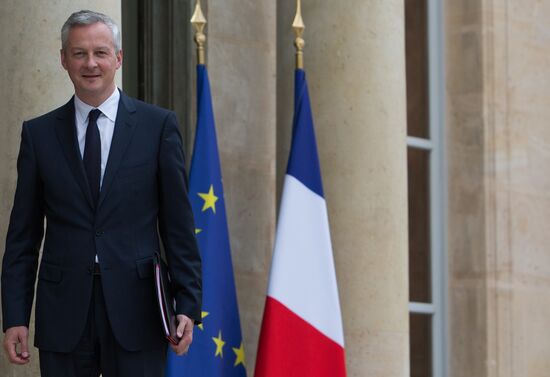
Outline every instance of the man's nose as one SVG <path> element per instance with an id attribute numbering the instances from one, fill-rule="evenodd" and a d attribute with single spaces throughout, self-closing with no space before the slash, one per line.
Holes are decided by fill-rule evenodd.
<path id="1" fill-rule="evenodd" d="M 86 62 L 85 62 L 87 67 L 89 68 L 93 68 L 97 66 L 97 63 L 93 54 L 88 54 L 87 57 Z"/>

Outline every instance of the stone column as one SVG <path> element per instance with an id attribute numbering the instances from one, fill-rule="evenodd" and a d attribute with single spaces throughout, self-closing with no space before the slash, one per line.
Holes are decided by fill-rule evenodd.
<path id="1" fill-rule="evenodd" d="M 207 19 L 207 56 L 224 184 L 230 238 L 248 375 L 253 375 L 259 333 L 266 293 L 275 229 L 276 95 L 276 19 L 276 2 L 272 0 L 243 1 L 239 0 L 208 0 Z"/>
<path id="2" fill-rule="evenodd" d="M 483 377 L 546 376 L 550 367 L 550 341 L 546 334 L 550 324 L 550 260 L 548 251 L 550 212 L 550 179 L 547 173 L 550 162 L 549 95 L 550 60 L 547 49 L 550 28 L 547 22 L 550 6 L 533 0 L 526 2 L 484 0 L 477 2 L 447 2 L 447 115 L 450 189 L 449 196 L 450 346 L 450 369 L 454 377 L 478 376 Z"/>
<path id="3" fill-rule="evenodd" d="M 62 0 L 43 2 L 24 0 L 3 2 L 0 14 L 0 51 L 2 58 L 0 62 L 0 86 L 2 90 L 0 128 L 0 242 L 2 253 L 14 194 L 17 175 L 16 170 L 16 162 L 20 141 L 21 123 L 25 120 L 39 115 L 63 104 L 69 99 L 73 92 L 72 84 L 60 63 L 59 53 L 60 47 L 60 28 L 70 13 L 82 9 L 92 9 L 108 14 L 120 23 L 121 8 L 119 1 L 105 0 L 95 1 L 73 0 Z M 31 347 L 31 364 L 23 367 L 9 365 L 5 356 L 0 357 L 0 376 L 38 376 L 38 350 Z M 31 342 L 35 333 L 31 332 Z M 31 328 L 35 325 L 32 319 Z"/>
<path id="4" fill-rule="evenodd" d="M 302 1 L 306 45 L 304 53 L 326 197 L 328 206 L 345 332 L 348 376 L 409 376 L 409 349 L 407 233 L 406 108 L 404 34 L 404 7 L 402 1 L 353 0 L 328 4 L 321 0 Z M 278 180 L 280 188 L 288 156 L 292 115 L 294 54 L 291 26 L 295 10 L 295 1 L 278 5 Z"/>

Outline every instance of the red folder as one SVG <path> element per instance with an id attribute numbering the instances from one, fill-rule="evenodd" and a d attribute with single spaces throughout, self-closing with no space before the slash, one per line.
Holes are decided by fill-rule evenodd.
<path id="1" fill-rule="evenodd" d="M 166 338 L 172 344 L 177 345 L 179 341 L 176 331 L 177 329 L 177 322 L 175 310 L 175 301 L 172 294 L 170 277 L 166 263 L 164 261 L 159 254 L 156 254 L 154 261 L 155 290 L 161 319 L 162 328 Z"/>

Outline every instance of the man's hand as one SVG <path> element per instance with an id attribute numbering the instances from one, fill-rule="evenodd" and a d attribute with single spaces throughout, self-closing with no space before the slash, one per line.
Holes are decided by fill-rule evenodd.
<path id="1" fill-rule="evenodd" d="M 28 363 L 30 359 L 30 356 L 28 348 L 28 334 L 29 332 L 27 326 L 18 326 L 16 327 L 12 327 L 7 329 L 4 337 L 4 348 L 10 362 L 14 364 L 24 365 Z M 20 353 L 17 352 L 17 347 L 20 343 Z"/>
<path id="2" fill-rule="evenodd" d="M 181 314 L 177 316 L 178 325 L 177 330 L 177 335 L 180 339 L 178 345 L 176 346 L 172 344 L 171 345 L 172 350 L 178 355 L 182 355 L 187 353 L 192 340 L 194 321 L 185 315 Z"/>

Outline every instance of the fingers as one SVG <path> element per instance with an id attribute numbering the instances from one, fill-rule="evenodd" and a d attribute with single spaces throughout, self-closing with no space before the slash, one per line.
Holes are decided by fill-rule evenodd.
<path id="1" fill-rule="evenodd" d="M 171 344 L 171 347 L 174 352 L 179 356 L 187 353 L 189 349 L 189 347 L 192 342 L 192 331 L 185 331 L 183 335 L 178 344 L 176 345 Z"/>
<path id="2" fill-rule="evenodd" d="M 23 326 L 9 328 L 6 332 L 4 340 L 4 348 L 10 362 L 14 364 L 18 364 L 20 365 L 27 364 L 30 360 L 30 356 L 28 348 L 28 329 Z M 18 344 L 21 344 L 21 354 L 17 353 L 17 348 Z"/>
<path id="3" fill-rule="evenodd" d="M 182 355 L 188 352 L 189 347 L 192 342 L 192 338 L 194 321 L 188 317 L 184 315 L 177 315 L 178 320 L 177 335 L 180 339 L 177 346 L 171 345 L 173 351 L 178 355 Z"/>
<path id="4" fill-rule="evenodd" d="M 185 332 L 188 331 L 192 332 L 194 323 L 194 320 L 191 319 L 185 315 L 181 314 L 180 313 L 177 317 L 178 324 L 177 331 L 177 335 L 180 339 L 181 338 L 183 337 Z"/>
<path id="5" fill-rule="evenodd" d="M 178 318 L 179 320 L 179 322 L 177 328 L 177 334 L 178 338 L 182 338 L 188 324 L 186 320 L 184 319 L 182 320 Z"/>
<path id="6" fill-rule="evenodd" d="M 28 345 L 28 336 L 24 336 L 20 339 L 21 343 L 21 358 L 22 358 L 28 361 L 29 357 L 30 357 Z"/>

